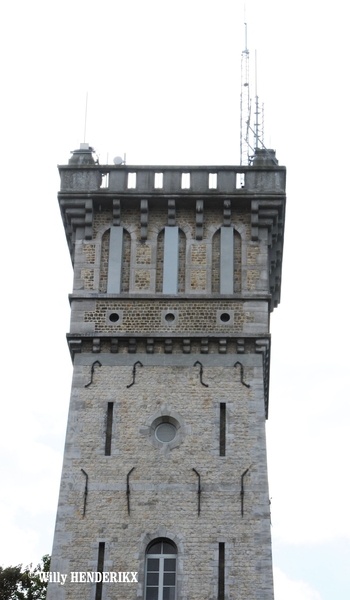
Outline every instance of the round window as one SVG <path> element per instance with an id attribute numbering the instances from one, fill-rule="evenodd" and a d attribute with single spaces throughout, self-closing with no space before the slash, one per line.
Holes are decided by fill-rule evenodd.
<path id="1" fill-rule="evenodd" d="M 173 323 L 175 321 L 175 317 L 176 318 L 174 313 L 173 313 L 170 312 L 165 315 L 165 320 L 169 323 Z"/>
<path id="2" fill-rule="evenodd" d="M 121 316 L 117 313 L 111 313 L 109 316 L 109 320 L 114 323 L 119 321 L 120 317 Z"/>
<path id="3" fill-rule="evenodd" d="M 226 323 L 230 321 L 230 317 L 231 318 L 229 313 L 224 312 L 224 313 L 221 314 L 220 317 L 221 322 Z"/>
<path id="4" fill-rule="evenodd" d="M 166 422 L 161 422 L 157 427 L 155 431 L 155 435 L 158 441 L 165 443 L 170 442 L 176 437 L 176 433 L 177 429 L 176 428 L 172 423 Z"/>

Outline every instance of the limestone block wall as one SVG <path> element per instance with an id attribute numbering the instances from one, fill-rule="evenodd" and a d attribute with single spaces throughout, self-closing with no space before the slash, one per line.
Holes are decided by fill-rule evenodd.
<path id="1" fill-rule="evenodd" d="M 103 600 L 119 597 L 136 600 L 143 597 L 145 552 L 148 541 L 160 536 L 172 538 L 178 546 L 178 600 L 216 600 L 218 592 L 218 543 L 225 542 L 225 578 L 227 598 L 269 600 L 273 597 L 271 565 L 269 502 L 266 467 L 265 424 L 261 356 L 256 354 L 221 356 L 179 356 L 175 362 L 173 356 L 121 355 L 99 354 L 100 366 L 96 367 L 92 384 L 87 387 L 96 355 L 83 353 L 76 356 L 54 549 L 51 570 L 67 573 L 74 571 L 96 571 L 98 546 L 102 540 L 105 544 L 105 571 L 138 571 L 140 583 L 127 585 L 103 584 Z M 56 584 L 49 586 L 48 600 L 95 599 L 95 584 L 67 584 L 63 586 Z M 177 442 L 172 447 L 155 442 L 152 425 L 160 415 L 168 415 L 178 423 Z M 105 457 L 107 403 L 113 403 L 111 455 Z M 226 404 L 226 456 L 220 456 L 220 403 Z M 132 380 L 132 363 L 140 359 L 144 367 L 138 367 L 134 385 L 128 387 Z M 237 359 L 243 363 L 246 386 L 241 383 L 240 370 L 233 367 Z M 127 504 L 126 479 L 130 469 L 130 515 Z M 200 381 L 199 368 L 193 366 L 196 358 L 202 361 L 204 386 Z M 200 514 L 198 514 L 198 482 L 194 467 L 201 476 Z M 86 479 L 82 468 L 88 476 L 88 494 L 84 516 L 84 495 Z M 247 470 L 244 480 L 243 515 L 242 510 L 242 474 Z"/>
<path id="2" fill-rule="evenodd" d="M 146 550 L 149 542 L 159 537 L 173 539 L 178 551 L 176 600 L 217 600 L 219 596 L 219 571 L 224 543 L 225 600 L 273 600 L 269 504 L 264 423 L 268 412 L 270 342 L 269 335 L 269 312 L 278 304 L 280 291 L 285 195 L 285 170 L 270 162 L 254 167 L 161 167 L 103 166 L 95 164 L 89 148 L 75 153 L 68 166 L 61 167 L 60 208 L 74 268 L 71 323 L 68 341 L 74 366 L 73 382 L 51 570 L 63 573 L 97 571 L 100 544 L 105 544 L 104 571 L 138 572 L 138 583 L 125 585 L 105 583 L 100 597 L 94 584 L 49 584 L 47 600 L 144 600 Z M 162 420 L 175 425 L 176 437 L 167 444 L 155 437 L 156 425 Z M 178 260 L 171 264 L 171 247 L 178 239 Z M 164 278 L 164 262 L 169 266 Z"/>

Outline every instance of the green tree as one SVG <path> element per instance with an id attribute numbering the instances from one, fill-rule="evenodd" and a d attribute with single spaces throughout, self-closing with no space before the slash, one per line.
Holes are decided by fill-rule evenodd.
<path id="1" fill-rule="evenodd" d="M 41 562 L 33 569 L 32 564 L 22 569 L 22 565 L 12 566 L 5 568 L 0 567 L 0 600 L 45 600 L 46 594 L 47 582 L 41 580 L 40 573 L 45 572 L 49 572 L 50 566 L 50 555 L 44 555 Z"/>
<path id="2" fill-rule="evenodd" d="M 21 582 L 22 572 L 22 565 L 19 565 L 15 567 L 10 566 L 4 569 L 0 566 L 0 600 L 20 600 L 25 597 L 21 591 L 22 586 Z"/>

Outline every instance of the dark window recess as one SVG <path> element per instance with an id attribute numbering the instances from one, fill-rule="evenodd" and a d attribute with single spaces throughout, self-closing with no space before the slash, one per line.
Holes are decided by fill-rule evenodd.
<path id="1" fill-rule="evenodd" d="M 221 314 L 220 317 L 221 322 L 226 323 L 230 321 L 230 317 L 229 313 L 225 313 L 225 312 Z"/>
<path id="2" fill-rule="evenodd" d="M 99 546 L 98 555 L 97 572 L 102 573 L 104 568 L 105 543 L 100 541 Z M 95 600 L 102 600 L 102 581 L 96 583 L 96 587 Z"/>
<path id="3" fill-rule="evenodd" d="M 111 313 L 109 316 L 109 320 L 112 322 L 118 322 L 120 318 L 119 314 L 117 313 Z"/>
<path id="4" fill-rule="evenodd" d="M 218 600 L 224 600 L 225 590 L 225 544 L 223 543 L 219 543 L 219 553 L 218 576 Z"/>
<path id="5" fill-rule="evenodd" d="M 175 317 L 176 318 L 174 313 L 167 313 L 165 316 L 165 320 L 169 323 L 171 323 L 175 321 Z"/>
<path id="6" fill-rule="evenodd" d="M 225 456 L 226 454 L 226 403 L 220 403 L 220 456 Z"/>
<path id="7" fill-rule="evenodd" d="M 105 451 L 105 455 L 110 457 L 111 453 L 111 446 L 112 434 L 113 412 L 113 402 L 108 402 L 107 411 L 106 432 Z"/>

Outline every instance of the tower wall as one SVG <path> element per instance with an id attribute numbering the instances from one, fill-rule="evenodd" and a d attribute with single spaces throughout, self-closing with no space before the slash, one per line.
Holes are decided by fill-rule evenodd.
<path id="1" fill-rule="evenodd" d="M 285 169 L 267 164 L 245 168 L 245 188 L 236 189 L 238 167 L 105 167 L 92 164 L 90 151 L 77 151 L 70 165 L 61 168 L 60 205 L 74 267 L 71 328 L 68 338 L 74 369 L 63 469 L 51 570 L 69 574 L 66 584 L 49 583 L 48 600 L 87 598 L 145 598 L 145 560 L 150 542 L 159 538 L 173 541 L 177 548 L 176 600 L 273 599 L 273 592 L 265 430 L 268 402 L 269 366 L 269 312 L 278 304 L 283 241 Z M 71 572 L 97 571 L 100 544 L 104 544 L 104 571 L 138 572 L 138 583 L 118 584 L 69 583 Z M 113 241 L 122 267 L 120 293 L 107 293 L 109 258 Z M 172 250 L 177 255 L 178 291 L 172 294 L 163 294 L 164 267 Z M 157 438 L 157 427 L 165 422 L 175 429 L 175 437 L 166 443 Z M 231 279 L 233 293 L 220 294 L 220 277 Z M 190 173 L 190 188 L 181 188 L 182 173 Z M 155 173 L 163 173 L 163 187 L 154 188 Z M 136 187 L 128 188 L 128 173 L 136 173 Z M 178 235 L 164 236 L 165 227 L 178 227 Z M 218 240 L 222 227 L 233 229 L 233 234 Z M 224 265 L 220 255 L 227 250 L 234 253 Z M 216 188 L 209 188 L 210 173 L 216 173 Z M 117 236 L 108 234 L 111 227 L 121 228 Z M 178 249 L 168 247 L 173 239 L 178 239 Z M 108 175 L 108 186 L 99 186 Z M 173 268 L 170 280 L 174 288 Z"/>

